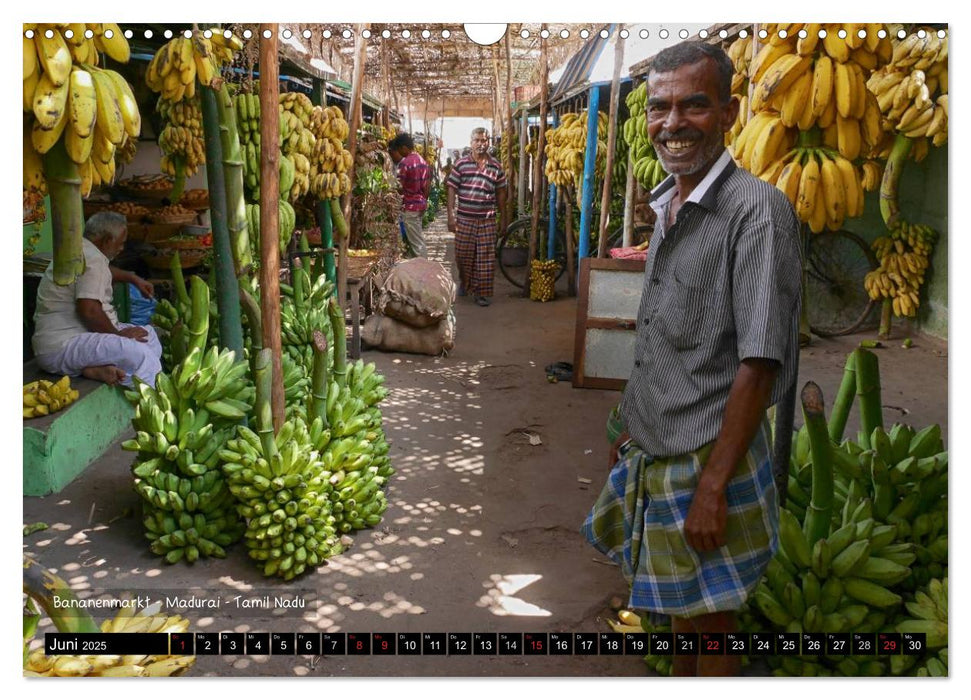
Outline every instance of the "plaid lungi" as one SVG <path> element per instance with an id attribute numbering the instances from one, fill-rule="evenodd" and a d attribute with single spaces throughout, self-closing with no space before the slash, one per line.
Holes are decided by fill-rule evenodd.
<path id="1" fill-rule="evenodd" d="M 631 588 L 629 607 L 686 618 L 712 612 L 738 610 L 755 590 L 778 546 L 778 501 L 772 473 L 768 422 L 764 422 L 726 490 L 728 508 L 725 545 L 713 551 L 699 552 L 689 546 L 684 537 L 684 525 L 699 477 L 714 443 L 686 455 L 654 460 L 632 442 L 623 447 L 602 491 L 580 531 L 595 548 L 619 564 Z"/>
<path id="2" fill-rule="evenodd" d="M 465 286 L 465 290 L 468 295 L 489 297 L 493 296 L 494 288 L 496 230 L 496 221 L 494 217 L 479 219 L 456 217 L 455 256 L 461 279 Z"/>

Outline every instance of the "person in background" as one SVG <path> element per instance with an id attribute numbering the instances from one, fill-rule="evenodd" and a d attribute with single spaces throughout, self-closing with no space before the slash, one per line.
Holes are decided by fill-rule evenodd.
<path id="1" fill-rule="evenodd" d="M 447 157 L 446 162 L 442 169 L 444 179 L 447 179 L 451 172 L 453 165 L 451 157 Z"/>
<path id="2" fill-rule="evenodd" d="M 735 165 L 723 142 L 736 118 L 740 102 L 731 93 L 733 64 L 721 48 L 707 44 L 685 42 L 657 53 L 648 72 L 647 132 L 669 177 L 650 193 L 657 220 L 646 264 L 632 370 L 619 409 L 622 431 L 611 448 L 608 480 L 581 529 L 588 542 L 618 563 L 631 587 L 630 607 L 671 616 L 673 633 L 725 633 L 737 631 L 736 613 L 753 593 L 778 548 L 778 497 L 773 475 L 767 407 L 781 399 L 795 380 L 799 349 L 800 284 L 801 274 L 799 223 L 786 197 L 777 189 Z M 674 675 L 738 675 L 739 656 L 681 655 L 673 658 Z"/>
<path id="3" fill-rule="evenodd" d="M 400 133 L 389 144 L 389 152 L 397 168 L 397 175 L 402 188 L 403 202 L 402 223 L 404 230 L 409 257 L 427 257 L 427 251 L 422 228 L 422 221 L 432 183 L 432 170 L 421 155 L 416 152 L 414 141 L 410 134 Z"/>
<path id="4" fill-rule="evenodd" d="M 479 306 L 489 306 L 494 291 L 496 220 L 497 212 L 501 218 L 500 226 L 503 231 L 507 227 L 506 215 L 507 179 L 499 161 L 489 155 L 489 137 L 487 129 L 479 127 L 471 132 L 471 154 L 456 161 L 446 182 L 448 190 L 447 203 L 448 231 L 455 233 L 455 253 L 460 279 L 460 295 L 471 294 Z"/>
<path id="5" fill-rule="evenodd" d="M 49 265 L 39 285 L 32 343 L 38 365 L 45 371 L 56 375 L 83 376 L 112 385 L 120 383 L 131 388 L 134 376 L 153 386 L 161 367 L 161 346 L 153 327 L 120 323 L 112 303 L 113 295 L 112 286 L 114 282 L 131 283 L 146 297 L 154 297 L 154 285 L 132 273 L 109 264 L 124 248 L 127 235 L 127 218 L 118 212 L 99 212 L 86 221 L 83 244 L 85 270 L 72 284 L 58 285 L 53 280 L 53 262 Z"/>

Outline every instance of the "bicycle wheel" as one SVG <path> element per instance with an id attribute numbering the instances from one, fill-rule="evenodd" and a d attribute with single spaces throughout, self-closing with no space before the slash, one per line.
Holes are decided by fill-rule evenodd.
<path id="1" fill-rule="evenodd" d="M 523 288 L 528 274 L 529 239 L 532 224 L 531 218 L 525 217 L 517 220 L 508 227 L 505 234 L 498 240 L 496 252 L 498 266 L 504 277 L 517 287 Z M 565 244 L 562 237 L 562 232 L 558 230 L 556 240 L 556 258 L 560 263 L 560 268 L 557 279 L 562 275 L 565 268 Z M 548 222 L 544 219 L 540 219 L 539 224 L 540 233 L 545 236 L 548 229 Z"/>
<path id="2" fill-rule="evenodd" d="M 876 302 L 869 297 L 863 285 L 865 275 L 878 266 L 877 260 L 869 245 L 858 235 L 842 230 L 809 235 L 806 265 L 806 297 L 803 302 L 806 306 L 810 328 L 814 334 L 824 337 L 831 337 L 853 333 L 867 324 L 875 321 Z"/>

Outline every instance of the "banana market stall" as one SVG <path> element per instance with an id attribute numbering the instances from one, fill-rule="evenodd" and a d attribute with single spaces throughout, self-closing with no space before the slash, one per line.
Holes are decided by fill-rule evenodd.
<path id="1" fill-rule="evenodd" d="M 357 318 L 358 265 L 385 273 L 403 253 L 396 220 L 402 202 L 386 146 L 401 125 L 424 112 L 419 152 L 432 166 L 441 160 L 433 120 L 459 114 L 491 118 L 500 156 L 517 190 L 507 201 L 527 252 L 522 296 L 551 302 L 562 269 L 573 296 L 581 263 L 592 257 L 629 257 L 612 266 L 630 271 L 644 258 L 652 229 L 646 197 L 667 176 L 647 137 L 645 77 L 653 54 L 673 41 L 653 25 L 597 25 L 550 50 L 547 26 L 510 25 L 503 42 L 450 54 L 445 25 L 427 46 L 406 41 L 402 25 L 238 25 L 25 24 L 24 40 L 24 242 L 49 250 L 56 282 L 70 285 L 83 270 L 83 221 L 96 210 L 123 212 L 161 291 L 150 320 L 160 333 L 163 371 L 152 386 L 138 380 L 127 390 L 24 374 L 24 495 L 58 494 L 106 449 L 126 464 L 110 482 L 138 500 L 124 544 L 138 566 L 173 588 L 256 579 L 293 593 L 317 580 L 326 565 L 353 578 L 366 571 L 371 550 L 353 547 L 355 534 L 425 548 L 423 526 L 398 538 L 385 531 L 394 477 L 402 478 L 387 435 L 435 431 L 392 413 L 384 371 L 425 373 L 467 387 L 445 357 L 425 366 L 407 358 L 378 368 L 348 349 L 348 314 Z M 689 26 L 692 39 L 724 45 L 736 68 L 732 87 L 743 106 L 726 143 L 738 164 L 786 193 L 802 222 L 806 251 L 806 329 L 823 338 L 861 330 L 878 331 L 884 341 L 919 332 L 946 338 L 948 41 L 938 25 L 728 25 Z M 851 347 L 837 393 L 825 399 L 813 381 L 804 386 L 783 485 L 780 551 L 741 618 L 745 632 L 927 635 L 919 654 L 860 659 L 836 655 L 771 656 L 748 666 L 757 675 L 947 675 L 948 452 L 941 426 L 918 414 L 895 421 L 885 414 L 878 354 Z M 45 567 L 43 546 L 24 559 L 26 676 L 177 675 L 193 669 L 195 655 L 160 653 L 112 657 L 31 652 L 40 620 L 64 632 L 186 632 L 189 621 L 152 605 L 135 606 L 103 621 L 61 613 L 89 582 Z M 663 619 L 621 609 L 602 631 L 669 633 Z M 637 672 L 668 675 L 671 657 L 647 655 Z M 453 510 L 429 482 L 421 510 Z M 494 538 L 512 550 L 529 535 L 529 523 Z M 357 612 L 354 590 L 340 589 L 332 600 Z M 378 604 L 419 615 L 426 612 L 392 597 Z M 528 309 L 556 321 L 558 304 Z M 408 556 L 384 564 L 407 577 Z M 474 330 L 485 344 L 491 331 L 486 320 Z M 860 430 L 845 436 L 855 406 Z M 411 436 L 418 460 L 434 461 Z M 437 192 L 428 215 L 432 224 L 442 195 Z M 441 606 L 450 615 L 460 604 L 445 599 Z M 463 482 L 479 467 L 461 465 Z"/>

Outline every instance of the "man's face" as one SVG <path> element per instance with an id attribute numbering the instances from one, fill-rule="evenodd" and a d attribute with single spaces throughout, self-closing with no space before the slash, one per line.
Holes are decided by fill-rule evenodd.
<path id="1" fill-rule="evenodd" d="M 472 153 L 477 156 L 485 155 L 487 153 L 489 146 L 489 138 L 487 133 L 475 133 L 471 139 L 471 145 Z"/>
<path id="2" fill-rule="evenodd" d="M 400 162 L 404 156 L 403 155 L 400 150 L 396 149 L 390 149 L 389 153 L 394 163 Z"/>
<path id="3" fill-rule="evenodd" d="M 682 66 L 668 73 L 650 73 L 648 84 L 649 98 L 646 109 L 648 134 L 665 170 L 673 175 L 691 175 L 705 170 L 721 153 L 724 147 L 724 133 L 730 130 L 738 112 L 738 100 L 734 97 L 726 106 L 720 103 L 718 95 L 718 75 L 715 63 L 707 58 L 692 64 Z"/>
<path id="4" fill-rule="evenodd" d="M 127 229 L 125 229 L 121 235 L 114 239 L 107 235 L 102 236 L 99 240 L 94 241 L 95 244 L 108 260 L 113 260 L 123 250 L 127 236 Z"/>

